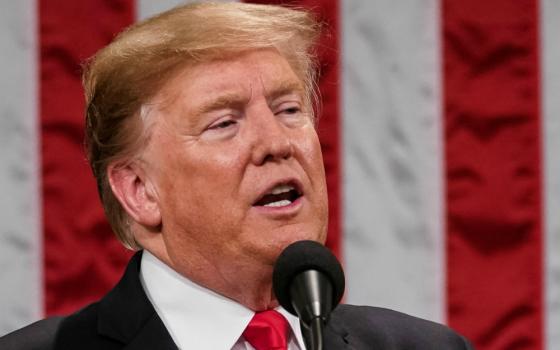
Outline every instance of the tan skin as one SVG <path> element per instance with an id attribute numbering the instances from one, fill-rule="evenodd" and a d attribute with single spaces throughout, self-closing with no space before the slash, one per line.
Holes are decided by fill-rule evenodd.
<path id="1" fill-rule="evenodd" d="M 276 50 L 251 51 L 227 60 L 212 61 L 187 68 L 166 84 L 151 104 L 148 117 L 150 138 L 138 159 L 125 167 L 110 166 L 108 172 L 113 191 L 133 220 L 133 230 L 136 240 L 146 249 L 172 268 L 193 281 L 257 311 L 271 308 L 277 305 L 271 289 L 272 266 L 280 252 L 293 241 L 307 239 L 324 242 L 327 228 L 327 195 L 321 151 L 310 108 L 305 102 L 303 84 L 288 63 Z M 276 186 L 287 183 L 297 187 L 303 195 L 291 204 L 274 207 L 254 205 L 262 196 Z"/>

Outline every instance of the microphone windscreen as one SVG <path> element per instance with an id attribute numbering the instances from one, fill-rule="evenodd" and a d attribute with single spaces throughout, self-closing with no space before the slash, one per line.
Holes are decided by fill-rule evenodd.
<path id="1" fill-rule="evenodd" d="M 327 276 L 331 283 L 333 289 L 332 310 L 336 307 L 340 301 L 343 295 L 345 286 L 345 280 L 343 271 L 339 262 L 329 249 L 319 243 L 314 241 L 305 240 L 293 243 L 286 248 L 280 255 L 275 263 L 273 275 L 273 288 L 277 299 L 281 306 L 291 313 L 297 315 L 291 303 L 290 289 L 293 279 L 300 273 L 309 270 L 315 270 L 321 272 Z"/>

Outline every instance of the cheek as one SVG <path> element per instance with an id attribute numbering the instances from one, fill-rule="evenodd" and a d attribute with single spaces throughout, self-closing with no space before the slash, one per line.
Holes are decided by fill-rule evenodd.
<path id="1" fill-rule="evenodd" d="M 162 187 L 161 203 L 168 209 L 166 213 L 168 220 L 178 221 L 174 224 L 183 226 L 187 230 L 189 225 L 219 226 L 225 226 L 231 223 L 224 223 L 228 217 L 237 217 L 236 208 L 232 202 L 238 195 L 239 182 L 241 177 L 240 162 L 232 155 L 236 153 L 226 151 L 216 152 L 209 156 L 209 152 L 194 152 L 198 156 L 182 157 L 174 160 L 171 167 L 164 170 L 165 182 Z"/>
<path id="2" fill-rule="evenodd" d="M 308 133 L 304 135 L 301 149 L 302 149 L 303 157 L 305 163 L 311 173 L 310 175 L 312 181 L 317 182 L 324 183 L 325 175 L 323 159 L 322 155 L 321 146 L 317 134 L 313 131 L 312 133 Z"/>
<path id="3" fill-rule="evenodd" d="M 326 223 L 328 212 L 328 200 L 325 169 L 319 140 L 316 134 L 314 132 L 314 137 L 307 137 L 308 141 L 305 148 L 305 161 L 308 168 L 308 173 L 315 195 L 315 202 L 317 206 L 318 214 L 317 212 L 318 217 L 322 217 Z"/>
<path id="4" fill-rule="evenodd" d="M 242 170 L 250 159 L 250 150 L 247 141 L 241 138 L 212 144 L 201 143 L 198 147 L 193 147 L 189 152 L 188 159 L 194 175 L 198 175 L 202 177 L 217 175 L 223 176 L 228 175 L 234 176 Z"/>

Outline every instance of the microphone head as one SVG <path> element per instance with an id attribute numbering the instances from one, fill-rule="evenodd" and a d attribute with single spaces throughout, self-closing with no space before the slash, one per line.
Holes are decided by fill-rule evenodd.
<path id="1" fill-rule="evenodd" d="M 275 264 L 273 274 L 273 287 L 277 300 L 284 309 L 297 316 L 291 300 L 290 289 L 293 279 L 302 272 L 310 270 L 315 270 L 324 274 L 330 281 L 333 289 L 332 310 L 337 306 L 343 296 L 345 285 L 345 280 L 343 271 L 339 262 L 329 249 L 317 242 L 308 240 L 294 242 L 285 249 L 278 258 Z"/>

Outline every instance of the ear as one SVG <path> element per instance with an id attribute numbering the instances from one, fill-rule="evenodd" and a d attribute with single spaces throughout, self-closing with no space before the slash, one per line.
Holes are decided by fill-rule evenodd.
<path id="1" fill-rule="evenodd" d="M 107 168 L 109 182 L 115 196 L 131 218 L 141 225 L 153 228 L 161 225 L 161 213 L 157 199 L 157 194 L 153 185 L 145 175 L 142 169 L 137 165 L 132 163 L 127 165 L 120 165 L 112 164 Z"/>

